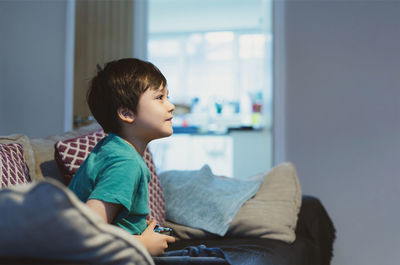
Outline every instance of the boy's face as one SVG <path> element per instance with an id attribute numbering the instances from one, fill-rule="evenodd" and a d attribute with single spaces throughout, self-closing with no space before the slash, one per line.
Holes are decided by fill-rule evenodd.
<path id="1" fill-rule="evenodd" d="M 173 111 L 175 107 L 168 99 L 168 90 L 164 87 L 160 87 L 158 90 L 148 89 L 141 96 L 138 103 L 137 108 L 137 112 L 135 118 L 136 127 L 144 137 L 148 140 L 152 140 L 164 137 L 170 136 L 173 132 L 172 125 Z"/>

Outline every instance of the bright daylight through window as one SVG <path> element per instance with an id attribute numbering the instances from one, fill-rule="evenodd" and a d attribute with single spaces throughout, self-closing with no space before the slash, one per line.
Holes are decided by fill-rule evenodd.
<path id="1" fill-rule="evenodd" d="M 272 43 L 271 20 L 271 0 L 149 0 L 148 31 L 148 59 L 160 68 L 167 78 L 170 95 L 170 99 L 176 106 L 175 116 L 173 122 L 175 135 L 181 133 L 188 133 L 194 135 L 227 135 L 232 131 L 270 131 L 272 119 Z M 235 145 L 236 139 L 228 140 L 227 145 Z M 230 160 L 234 159 L 235 155 L 226 153 Z M 221 137 L 215 142 L 222 142 L 227 140 Z M 232 169 L 224 172 L 234 173 Z M 266 145 L 261 148 L 271 148 Z M 230 148 L 233 153 L 235 147 Z"/>

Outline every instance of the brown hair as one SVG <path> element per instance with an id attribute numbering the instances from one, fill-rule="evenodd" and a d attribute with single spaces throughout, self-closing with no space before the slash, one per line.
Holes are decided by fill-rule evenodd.
<path id="1" fill-rule="evenodd" d="M 94 117 L 106 133 L 118 133 L 120 128 L 117 111 L 121 106 L 132 110 L 136 115 L 137 111 L 137 106 L 140 96 L 149 88 L 156 90 L 161 86 L 166 87 L 166 79 L 157 67 L 152 64 L 152 63 L 133 58 L 129 58 L 110 62 L 105 65 L 104 69 L 100 68 L 95 77 L 91 80 L 87 96 L 87 102 Z"/>

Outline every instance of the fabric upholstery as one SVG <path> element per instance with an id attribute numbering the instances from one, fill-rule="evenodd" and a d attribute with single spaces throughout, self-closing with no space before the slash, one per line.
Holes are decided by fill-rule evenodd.
<path id="1" fill-rule="evenodd" d="M 83 135 L 96 131 L 101 129 L 100 125 L 95 122 L 94 123 L 87 125 L 81 127 L 75 130 L 66 132 L 60 134 L 39 138 L 29 138 L 33 150 L 35 161 L 35 174 L 38 179 L 42 179 L 45 177 L 49 177 L 57 180 L 61 182 L 65 183 L 64 179 L 61 174 L 57 164 L 55 160 L 54 153 L 54 146 L 57 141 L 61 141 L 74 138 Z M 33 168 L 30 167 L 30 170 L 33 171 Z"/>
<path id="2" fill-rule="evenodd" d="M 161 226 L 165 226 L 165 198 L 164 198 L 161 184 L 159 176 L 157 174 L 150 150 L 147 148 L 144 154 L 144 160 L 150 171 L 151 175 L 151 180 L 149 184 L 149 211 L 150 209 L 149 218 L 156 219 Z"/>
<path id="3" fill-rule="evenodd" d="M 54 147 L 55 141 L 43 138 L 33 138 L 35 139 L 30 139 L 35 158 L 35 167 L 30 169 L 35 171 L 36 176 L 40 176 L 42 179 L 47 178 L 52 178 L 57 180 L 65 184 L 64 178 L 63 178 L 54 156 Z"/>
<path id="4" fill-rule="evenodd" d="M 98 141 L 105 137 L 106 135 L 103 130 L 99 130 L 91 133 L 74 138 L 62 141 L 58 141 L 55 145 L 55 159 L 57 163 L 67 185 L 68 185 L 71 180 L 73 176 L 77 171 L 81 165 L 96 145 Z"/>
<path id="5" fill-rule="evenodd" d="M 250 265 L 260 264 L 299 265 L 312 264 L 325 265 L 329 265 L 333 252 L 333 245 L 335 237 L 335 229 L 331 220 L 324 207 L 318 198 L 310 196 L 303 195 L 300 211 L 298 215 L 298 222 L 296 226 L 296 240 L 290 244 L 282 241 L 265 238 L 242 237 L 230 238 L 204 238 L 180 240 L 169 246 L 168 251 L 171 250 L 181 249 L 187 246 L 202 244 L 212 247 L 219 247 L 223 249 L 233 263 L 231 264 Z"/>
<path id="6" fill-rule="evenodd" d="M 23 152 L 23 148 L 21 144 L 17 143 L 12 143 L 10 144 L 0 144 L 0 188 L 6 188 L 6 187 L 18 184 L 27 183 L 31 181 L 29 173 L 29 169 L 24 157 Z"/>
<path id="7" fill-rule="evenodd" d="M 129 264 L 148 265 L 154 263 L 145 248 L 132 235 L 117 227 L 105 223 L 100 217 L 84 204 L 70 191 L 63 185 L 53 180 L 47 180 L 40 182 L 16 186 L 8 189 L 0 190 L 0 212 L 7 214 L 0 219 L 1 234 L 0 247 L 0 257 L 10 257 L 58 260 L 68 261 L 72 264 L 84 262 L 88 264 Z"/>
<path id="8" fill-rule="evenodd" d="M 208 165 L 204 165 L 200 170 L 172 170 L 161 173 L 160 177 L 166 200 L 166 218 L 174 222 L 188 226 L 199 228 L 212 233 L 222 236 L 226 234 L 233 219 L 243 204 L 253 196 L 255 195 L 263 180 L 262 176 L 249 179 L 239 179 L 223 177 L 214 175 L 211 169 Z"/>
<path id="9" fill-rule="evenodd" d="M 27 136 L 20 134 L 12 134 L 10 135 L 4 136 L 0 136 L 0 144 L 4 144 L 17 143 L 21 144 L 23 148 L 24 157 L 29 169 L 30 176 L 32 180 L 40 180 L 44 178 L 40 175 L 35 174 L 35 157 L 34 152 L 32 148 L 30 140 Z"/>
<path id="10" fill-rule="evenodd" d="M 301 205 L 301 189 L 295 166 L 290 163 L 282 163 L 271 170 L 265 177 L 264 182 L 255 196 L 242 206 L 232 223 L 228 232 L 229 236 L 239 236 L 256 237 L 276 239 L 290 243 L 295 240 L 295 230 L 299 212 Z"/>
<path id="11" fill-rule="evenodd" d="M 264 181 L 254 197 L 244 203 L 230 225 L 227 233 L 225 237 L 248 237 L 246 238 L 256 237 L 274 239 L 290 243 L 295 240 L 295 230 L 299 211 L 301 204 L 301 189 L 294 164 L 289 163 L 282 163 L 274 168 L 264 176 Z M 166 221 L 166 226 L 171 227 L 180 239 L 216 238 L 217 236 L 202 230 L 168 221 Z"/>
<path id="12" fill-rule="evenodd" d="M 237 265 L 329 265 L 329 263 L 321 263 L 321 259 L 319 257 L 319 247 L 316 245 L 306 237 L 299 235 L 293 243 L 289 244 L 283 241 L 264 238 L 224 238 L 204 239 L 180 240 L 175 243 L 170 245 L 168 251 L 179 249 L 189 246 L 201 244 L 204 244 L 209 247 L 221 248 L 230 260 L 232 264 Z"/>

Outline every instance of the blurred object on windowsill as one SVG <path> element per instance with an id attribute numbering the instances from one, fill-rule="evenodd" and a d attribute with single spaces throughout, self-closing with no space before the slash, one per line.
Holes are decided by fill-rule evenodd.
<path id="1" fill-rule="evenodd" d="M 189 105 L 183 104 L 175 104 L 174 102 L 175 108 L 174 113 L 173 111 L 174 116 L 184 115 L 190 113 L 191 111 L 191 107 Z"/>
<path id="2" fill-rule="evenodd" d="M 89 116 L 83 117 L 75 115 L 74 117 L 73 126 L 74 129 L 77 129 L 83 126 L 85 126 L 93 123 L 95 120 L 93 116 Z"/>
<path id="3" fill-rule="evenodd" d="M 223 131 L 215 131 L 211 130 L 207 131 L 202 131 L 201 128 L 194 126 L 189 126 L 185 127 L 179 126 L 174 126 L 173 129 L 173 133 L 176 134 L 182 134 L 203 135 L 226 135 L 232 132 L 249 131 L 260 131 L 264 129 L 262 128 L 257 128 L 250 126 L 244 126 L 227 128 Z"/>
<path id="4" fill-rule="evenodd" d="M 257 128 L 261 128 L 263 124 L 262 118 L 263 100 L 263 96 L 262 91 L 257 91 L 255 92 L 249 93 L 252 103 L 252 107 L 251 122 L 252 127 Z"/>

